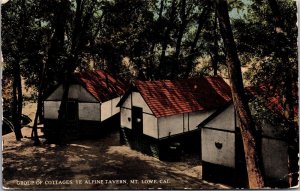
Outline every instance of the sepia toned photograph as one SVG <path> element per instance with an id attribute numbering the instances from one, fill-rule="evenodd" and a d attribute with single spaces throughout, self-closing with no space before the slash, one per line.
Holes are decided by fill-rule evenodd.
<path id="1" fill-rule="evenodd" d="M 173 189 L 216 190 L 251 189 L 299 189 L 298 45 L 297 10 L 298 2 L 293 0 L 92 0 L 0 0 L 1 26 L 1 47 L 0 51 L 2 96 L 2 189 L 35 190 L 105 190 Z"/>

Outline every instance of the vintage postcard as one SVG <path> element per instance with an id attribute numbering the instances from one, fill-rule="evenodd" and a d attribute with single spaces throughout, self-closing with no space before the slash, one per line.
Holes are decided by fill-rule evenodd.
<path id="1" fill-rule="evenodd" d="M 1 0 L 1 34 L 2 114 L 2 189 L 71 190 L 142 189 L 229 189 L 298 188 L 299 170 L 298 72 L 297 21 L 297 2 L 292 0 L 283 1 L 275 0 L 262 1 L 256 0 L 217 0 L 213 1 L 181 0 Z"/>

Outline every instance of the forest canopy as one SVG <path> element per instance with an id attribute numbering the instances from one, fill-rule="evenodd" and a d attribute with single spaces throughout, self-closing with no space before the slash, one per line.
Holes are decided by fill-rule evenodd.
<path id="1" fill-rule="evenodd" d="M 296 129 L 298 122 L 297 112 L 294 112 L 294 106 L 298 104 L 297 86 L 298 72 L 297 47 L 297 10 L 296 1 L 290 0 L 206 0 L 202 1 L 194 0 L 150 0 L 146 1 L 136 0 L 11 0 L 2 5 L 2 47 L 4 60 L 3 83 L 4 87 L 12 86 L 11 91 L 4 91 L 4 110 L 11 112 L 16 130 L 20 128 L 20 118 L 22 113 L 23 99 L 22 87 L 25 83 L 26 88 L 33 88 L 33 98 L 38 104 L 35 126 L 37 122 L 37 115 L 42 111 L 41 106 L 47 92 L 60 83 L 64 85 L 64 98 L 68 97 L 69 78 L 71 73 L 78 71 L 101 69 L 118 76 L 131 83 L 137 80 L 157 80 L 168 79 L 172 80 L 196 77 L 207 75 L 218 75 L 228 80 L 231 85 L 234 105 L 245 128 L 255 130 L 250 113 L 245 95 L 244 86 L 259 87 L 265 87 L 260 97 L 267 99 L 271 96 L 279 99 L 278 103 L 283 109 L 284 119 L 282 123 L 287 127 L 287 134 L 294 151 L 299 149 L 295 145 L 298 139 Z M 262 109 L 260 100 L 253 103 L 259 112 L 253 115 L 255 119 L 268 118 L 273 120 L 268 111 Z M 64 119 L 64 101 L 62 101 L 58 119 Z M 20 140 L 22 135 L 16 131 L 16 139 Z"/>
<path id="2" fill-rule="evenodd" d="M 138 79 L 167 79 L 186 78 L 191 76 L 220 74 L 226 77 L 225 56 L 222 40 L 218 28 L 218 22 L 212 1 L 160 0 L 141 1 L 137 0 L 108 0 L 81 0 L 67 1 L 65 6 L 61 6 L 62 2 L 58 0 L 15 0 L 3 5 L 2 15 L 3 19 L 3 52 L 5 63 L 5 76 L 11 76 L 14 62 L 19 63 L 21 76 L 25 79 L 27 86 L 38 87 L 39 81 L 39 74 L 43 65 L 47 63 L 46 75 L 48 87 L 59 82 L 64 62 L 70 62 L 70 56 L 75 57 L 71 64 L 74 69 L 80 70 L 101 68 L 120 75 L 129 80 Z M 276 81 L 281 71 L 276 69 L 279 62 L 275 53 L 276 48 L 274 35 L 273 16 L 268 3 L 259 0 L 245 1 L 231 0 L 229 3 L 232 26 L 241 62 L 247 72 L 247 79 L 259 82 L 267 79 Z M 279 1 L 281 14 L 284 15 L 284 21 L 285 30 L 288 41 L 284 46 L 289 50 L 291 63 L 295 74 L 297 70 L 297 52 L 296 1 Z M 60 26 L 61 34 L 56 30 Z"/>

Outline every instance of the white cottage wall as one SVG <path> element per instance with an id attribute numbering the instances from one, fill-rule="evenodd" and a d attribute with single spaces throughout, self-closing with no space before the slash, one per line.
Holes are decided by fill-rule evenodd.
<path id="1" fill-rule="evenodd" d="M 59 101 L 44 101 L 44 118 L 47 119 L 58 119 L 58 112 L 60 105 L 61 102 Z"/>
<path id="2" fill-rule="evenodd" d="M 78 85 L 70 85 L 68 94 L 68 98 L 73 99 L 79 100 L 78 99 L 78 94 L 80 90 L 80 86 Z"/>
<path id="3" fill-rule="evenodd" d="M 155 116 L 143 113 L 143 134 L 156 138 L 158 138 L 157 122 L 157 118 Z"/>
<path id="4" fill-rule="evenodd" d="M 179 134 L 185 132 L 192 131 L 198 129 L 197 125 L 209 117 L 214 111 L 205 112 L 201 111 L 195 111 L 197 112 L 179 114 L 177 115 L 162 117 L 158 119 L 159 137 L 160 138 L 166 137 L 170 135 L 174 135 Z"/>
<path id="5" fill-rule="evenodd" d="M 131 111 L 131 109 L 123 108 L 121 108 L 121 112 L 120 116 L 121 120 L 121 128 L 125 128 L 132 129 L 132 125 L 131 114 L 132 116 Z"/>
<path id="6" fill-rule="evenodd" d="M 197 126 L 206 119 L 216 111 L 197 111 L 195 112 L 189 113 L 188 116 L 188 120 L 189 122 L 188 127 L 189 131 L 195 130 L 199 127 Z"/>
<path id="7" fill-rule="evenodd" d="M 118 107 L 117 106 L 118 103 L 120 99 L 120 97 L 116 97 L 118 98 L 115 98 L 111 100 L 104 102 L 101 104 L 101 121 L 103 121 L 107 119 L 120 112 L 120 108 Z"/>
<path id="8" fill-rule="evenodd" d="M 184 116 L 184 121 L 183 126 L 184 124 L 183 131 L 185 132 L 189 131 L 189 113 L 185 113 L 183 114 Z"/>
<path id="9" fill-rule="evenodd" d="M 143 98 L 140 94 L 141 93 L 136 92 L 132 92 L 132 105 L 134 106 L 143 108 L 143 112 L 152 114 L 152 112 L 148 105 L 146 103 Z"/>
<path id="10" fill-rule="evenodd" d="M 235 168 L 235 152 L 240 152 L 235 149 L 235 139 L 234 108 L 232 104 L 220 114 L 204 126 L 201 131 L 202 147 L 202 160 L 210 163 Z M 266 122 L 262 121 L 262 156 L 264 167 L 266 177 L 274 179 L 287 181 L 288 169 L 288 146 L 286 142 L 279 139 L 282 138 L 282 130 L 278 127 L 274 127 Z M 217 142 L 222 144 L 222 148 L 218 149 L 216 146 Z M 239 123 L 238 119 L 236 119 L 237 126 Z"/>
<path id="11" fill-rule="evenodd" d="M 178 114 L 180 115 L 175 115 L 163 117 L 158 118 L 158 122 L 159 138 L 162 138 L 167 137 L 170 135 L 174 135 L 179 134 L 184 132 L 183 129 L 184 118 L 183 117 L 184 114 Z"/>
<path id="12" fill-rule="evenodd" d="M 50 96 L 48 96 L 46 100 L 56 101 L 57 100 L 61 100 L 63 92 L 63 86 L 61 85 L 59 85 L 58 88 L 55 89 L 54 92 L 52 92 Z"/>
<path id="13" fill-rule="evenodd" d="M 85 87 L 79 86 L 78 96 L 77 96 L 79 101 L 85 102 L 83 101 L 90 102 L 98 102 L 99 104 L 99 101 L 84 88 Z"/>
<path id="14" fill-rule="evenodd" d="M 267 138 L 263 138 L 262 141 L 262 155 L 264 166 L 265 173 L 267 177 L 280 180 L 286 180 L 287 182 L 288 168 L 288 155 L 287 151 L 288 145 L 284 141 L 273 139 Z"/>
<path id="15" fill-rule="evenodd" d="M 235 166 L 235 135 L 234 133 L 217 130 L 202 128 L 201 136 L 202 146 L 202 159 L 203 161 L 211 163 L 234 168 Z M 218 144 L 220 145 L 221 143 L 221 148 L 217 148 Z"/>
<path id="16" fill-rule="evenodd" d="M 111 116 L 112 114 L 112 116 L 120 112 L 120 108 L 118 107 L 117 106 L 118 102 L 119 104 L 120 98 L 121 97 L 116 97 L 118 98 L 115 98 L 111 100 L 112 102 L 111 101 L 112 106 L 111 104 L 112 110 Z"/>
<path id="17" fill-rule="evenodd" d="M 121 108 L 121 127 L 123 128 L 127 128 L 132 129 L 132 106 L 138 107 L 142 108 L 143 114 L 143 134 L 156 138 L 158 138 L 157 121 L 157 119 L 153 114 L 141 95 L 137 92 L 132 92 L 127 98 L 124 102 Z"/>
<path id="18" fill-rule="evenodd" d="M 75 99 L 82 102 L 98 102 L 95 97 L 92 96 L 86 89 L 79 85 L 71 85 L 69 89 L 68 98 Z M 53 101 L 57 101 L 62 99 L 63 89 L 61 84 L 46 100 Z"/>
<path id="19" fill-rule="evenodd" d="M 264 167 L 266 177 L 274 179 L 288 181 L 288 144 L 284 141 L 282 140 L 286 134 L 286 133 L 283 127 L 279 125 L 277 126 L 272 125 L 265 120 L 260 120 L 262 121 L 259 121 L 262 128 L 262 156 Z M 251 107 L 251 112 L 255 112 L 255 108 Z"/>
<path id="20" fill-rule="evenodd" d="M 208 127 L 216 129 L 222 129 L 226 130 L 235 131 L 235 116 L 234 112 L 235 112 L 233 104 L 232 104 L 221 113 L 216 117 L 206 124 L 205 127 Z"/>
<path id="21" fill-rule="evenodd" d="M 101 105 L 101 121 L 103 121 L 109 118 L 110 116 L 111 118 L 112 111 L 112 107 L 111 109 L 112 103 L 112 102 L 110 99 L 109 101 L 103 102 Z"/>
<path id="22" fill-rule="evenodd" d="M 97 121 L 100 121 L 100 110 L 101 104 L 99 103 L 79 103 L 79 120 Z"/>
<path id="23" fill-rule="evenodd" d="M 123 108 L 127 108 L 131 109 L 131 94 L 129 94 L 127 98 L 122 105 Z"/>
<path id="24" fill-rule="evenodd" d="M 263 136 L 267 136 L 269 137 L 283 139 L 286 134 L 285 130 L 284 129 L 284 128 L 279 125 L 277 127 L 272 125 L 269 123 L 268 123 L 264 120 L 260 121 L 261 123 L 262 130 L 262 134 Z"/>

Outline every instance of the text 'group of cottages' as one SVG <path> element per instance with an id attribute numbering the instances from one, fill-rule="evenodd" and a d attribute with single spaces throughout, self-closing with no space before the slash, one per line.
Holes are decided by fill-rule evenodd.
<path id="1" fill-rule="evenodd" d="M 168 80 L 152 81 L 137 81 L 128 88 L 125 83 L 101 70 L 89 72 L 74 73 L 68 96 L 67 109 L 68 128 L 65 133 L 74 138 L 82 137 L 86 134 L 98 135 L 105 128 L 120 128 L 120 141 L 134 149 L 163 160 L 180 160 L 183 153 L 198 153 L 202 162 L 202 175 L 203 179 L 229 183 L 237 186 L 246 184 L 247 177 L 245 166 L 245 159 L 239 127 L 239 121 L 232 102 L 230 87 L 221 77 L 203 77 L 173 81 Z M 264 166 L 264 173 L 267 178 L 267 184 L 287 183 L 288 165 L 287 143 L 273 131 L 277 128 L 269 124 L 265 124 L 262 132 L 261 147 Z M 63 86 L 59 85 L 51 95 L 44 101 L 45 135 L 50 139 L 53 132 L 58 130 L 57 118 L 63 92 Z"/>

